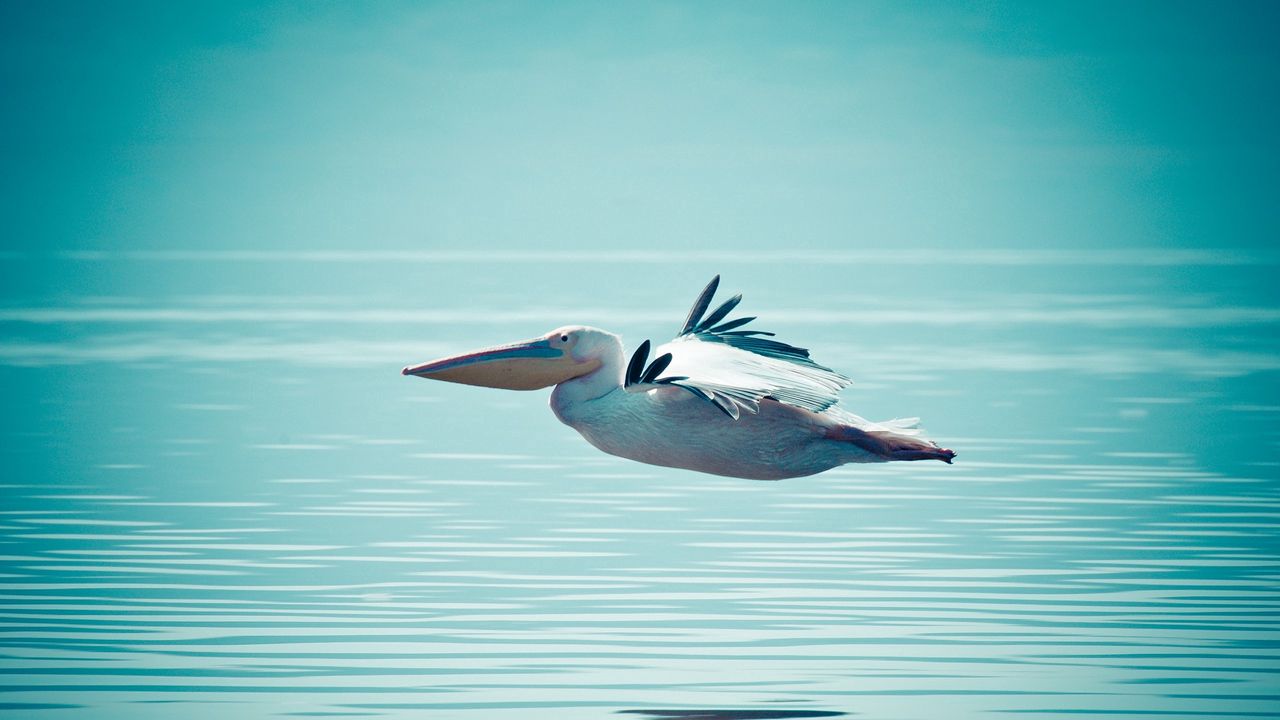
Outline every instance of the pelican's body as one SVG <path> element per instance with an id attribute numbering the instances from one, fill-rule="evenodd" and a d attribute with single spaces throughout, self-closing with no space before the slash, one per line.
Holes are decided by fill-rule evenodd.
<path id="1" fill-rule="evenodd" d="M 509 389 L 533 389 L 555 384 L 550 404 L 557 417 L 601 451 L 636 461 L 720 475 L 765 480 L 812 475 L 846 463 L 933 459 L 949 462 L 955 454 L 915 435 L 913 420 L 875 424 L 836 408 L 837 393 L 849 379 L 809 360 L 806 350 L 762 338 L 760 331 L 733 331 L 753 318 L 722 322 L 741 297 L 736 297 L 702 320 L 718 282 L 718 277 L 703 291 L 677 339 L 657 349 L 657 359 L 646 367 L 649 342 L 645 341 L 626 366 L 620 337 L 602 330 L 581 326 L 562 327 L 538 339 L 404 368 L 404 374 Z"/>
<path id="2" fill-rule="evenodd" d="M 720 475 L 765 480 L 811 475 L 845 463 L 883 460 L 860 447 L 831 439 L 832 418 L 769 401 L 762 403 L 758 413 L 744 415 L 727 427 L 722 412 L 684 391 L 666 387 L 632 395 L 619 387 L 590 402 L 558 404 L 555 392 L 552 407 L 561 421 L 577 430 L 590 444 L 607 453 L 649 464 L 682 468 Z"/>

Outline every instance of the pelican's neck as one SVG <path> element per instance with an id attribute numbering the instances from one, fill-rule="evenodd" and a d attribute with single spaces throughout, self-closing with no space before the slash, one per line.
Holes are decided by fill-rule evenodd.
<path id="1" fill-rule="evenodd" d="M 609 335 L 607 341 L 603 343 L 598 356 L 601 363 L 597 369 L 591 372 L 556 385 L 550 399 L 551 407 L 561 421 L 572 425 L 571 419 L 575 416 L 575 408 L 602 397 L 623 386 L 624 366 L 621 340 L 617 336 Z"/>

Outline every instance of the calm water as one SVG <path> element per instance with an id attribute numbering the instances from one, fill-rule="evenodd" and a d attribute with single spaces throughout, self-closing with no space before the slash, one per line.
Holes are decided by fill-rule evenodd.
<path id="1" fill-rule="evenodd" d="M 596 256 L 158 254 L 0 258 L 0 391 L 3 395 L 2 713 L 25 718 L 425 717 L 506 718 L 804 718 L 1267 717 L 1280 715 L 1280 316 L 1275 289 L 1277 258 L 1236 253 L 1046 254 L 701 255 L 672 269 L 667 257 L 636 254 L 614 264 Z M 819 476 L 774 483 L 727 479 L 630 463 L 597 453 L 547 411 L 546 392 L 510 393 L 401 378 L 401 365 L 582 321 L 623 333 L 628 346 L 673 333 L 697 290 L 717 271 L 761 322 L 857 380 L 845 402 L 869 418 L 920 415 L 932 436 L 961 453 L 955 465 L 848 466 Z"/>

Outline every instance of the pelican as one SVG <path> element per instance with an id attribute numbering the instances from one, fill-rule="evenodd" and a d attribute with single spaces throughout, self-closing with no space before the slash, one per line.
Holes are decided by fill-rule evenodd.
<path id="1" fill-rule="evenodd" d="M 929 460 L 951 463 L 955 453 L 921 437 L 914 418 L 875 423 L 838 408 L 839 391 L 853 382 L 849 378 L 810 359 L 808 350 L 771 339 L 774 333 L 741 329 L 756 317 L 727 318 L 743 298 L 737 294 L 707 314 L 721 279 L 717 274 L 697 298 L 676 338 L 650 353 L 650 341 L 644 340 L 626 363 L 620 336 L 588 326 L 564 326 L 535 338 L 406 367 L 402 375 L 511 390 L 535 390 L 555 385 L 549 403 L 557 418 L 603 452 L 644 463 L 745 479 L 771 480 L 812 475 L 848 463 Z"/>

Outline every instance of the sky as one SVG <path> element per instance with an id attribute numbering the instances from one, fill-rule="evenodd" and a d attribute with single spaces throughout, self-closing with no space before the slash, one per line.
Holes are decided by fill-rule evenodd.
<path id="1" fill-rule="evenodd" d="M 1271 248 L 1279 226 L 1280 46 L 1273 41 L 1280 5 L 1265 2 L 797 3 L 393 2 L 29 3 L 0 3 L 4 172 L 4 252 L 23 255 L 116 250 L 667 250 L 1068 249 Z"/>

